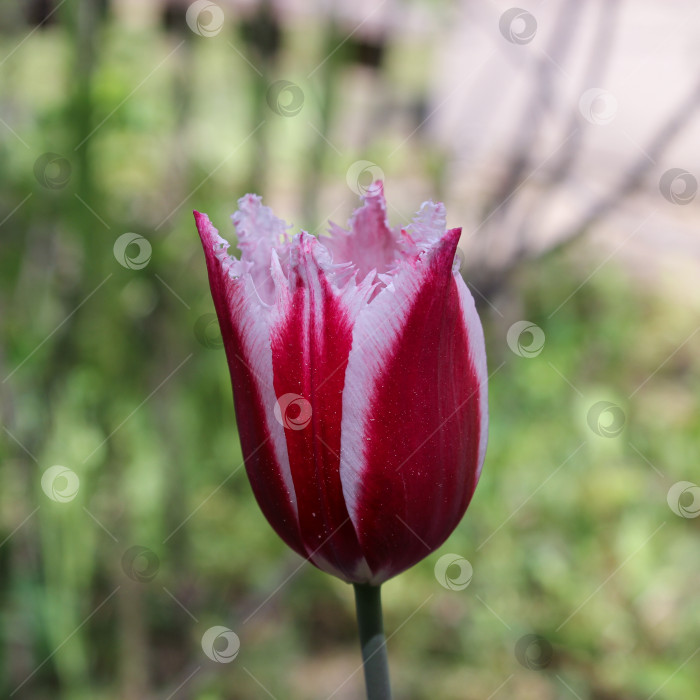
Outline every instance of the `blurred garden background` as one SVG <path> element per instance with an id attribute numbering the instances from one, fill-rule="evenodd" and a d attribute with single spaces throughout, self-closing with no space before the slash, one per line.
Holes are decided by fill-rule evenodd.
<path id="1" fill-rule="evenodd" d="M 351 588 L 304 563 L 277 539 L 256 506 L 242 466 L 228 374 L 191 210 L 206 211 L 225 236 L 237 197 L 253 190 L 297 229 L 323 234 L 329 218 L 343 226 L 369 182 L 384 179 L 391 224 L 404 225 L 426 198 L 446 202 L 449 226 L 462 226 L 461 264 L 484 321 L 490 372 L 491 437 L 482 478 L 466 518 L 441 549 L 384 587 L 385 619 L 396 698 L 455 700 L 695 700 L 700 694 L 700 411 L 700 198 L 696 198 L 700 173 L 700 8 L 695 1 L 558 0 L 523 2 L 276 2 L 93 0 L 25 0 L 2 3 L 0 31 L 0 696 L 20 700 L 140 700 L 359 699 L 364 694 Z M 202 638 L 213 627 L 236 632 L 241 648 L 229 664 L 204 650 Z M 456 562 L 442 577 L 434 567 L 447 554 Z"/>

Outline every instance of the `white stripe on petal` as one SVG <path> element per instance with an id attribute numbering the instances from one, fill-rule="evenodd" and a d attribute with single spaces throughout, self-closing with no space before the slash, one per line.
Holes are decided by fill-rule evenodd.
<path id="1" fill-rule="evenodd" d="M 266 426 L 269 433 L 278 465 L 294 511 L 298 519 L 298 509 L 287 449 L 287 445 L 284 427 L 277 419 L 274 412 L 278 401 L 274 388 L 271 344 L 270 337 L 271 309 L 259 300 L 257 288 L 248 274 L 241 281 L 245 286 L 246 301 L 242 304 L 241 312 L 238 318 L 238 325 L 244 345 L 243 359 L 253 374 L 265 411 Z"/>
<path id="2" fill-rule="evenodd" d="M 477 478 L 480 476 L 484 461 L 488 437 L 488 374 L 484 335 L 482 325 L 477 313 L 473 297 L 458 270 L 453 272 L 459 296 L 460 305 L 468 339 L 471 363 L 475 369 L 479 382 L 480 431 L 479 456 Z"/>
<path id="3" fill-rule="evenodd" d="M 227 298 L 226 309 L 232 324 L 240 335 L 243 345 L 239 359 L 246 365 L 258 390 L 265 412 L 266 427 L 272 443 L 275 456 L 295 514 L 298 522 L 298 510 L 287 450 L 284 428 L 275 418 L 274 410 L 277 400 L 274 390 L 270 336 L 271 308 L 259 296 L 259 284 L 255 284 L 250 272 L 253 263 L 231 257 L 227 252 L 230 244 L 205 216 L 207 243 L 221 266 L 222 272 L 220 279 L 225 288 Z M 268 277 L 275 272 L 268 267 Z"/>

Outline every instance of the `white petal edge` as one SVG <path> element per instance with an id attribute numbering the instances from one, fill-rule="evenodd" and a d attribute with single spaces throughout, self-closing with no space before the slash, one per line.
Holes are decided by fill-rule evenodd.
<path id="1" fill-rule="evenodd" d="M 222 237 L 207 217 L 211 242 L 216 257 L 221 265 L 221 272 L 228 297 L 232 296 L 238 308 L 238 314 L 235 323 L 244 345 L 242 357 L 239 357 L 247 366 L 252 375 L 252 380 L 258 391 L 264 408 L 266 428 L 273 446 L 273 451 L 298 524 L 299 520 L 296 495 L 291 473 L 284 429 L 273 414 L 277 399 L 274 390 L 271 346 L 270 337 L 270 325 L 272 308 L 263 302 L 249 272 L 250 265 L 227 254 L 230 243 Z M 231 306 L 226 299 L 227 312 L 233 317 Z M 234 287 L 244 285 L 243 291 Z M 245 298 L 239 298 L 242 291 Z"/>
<path id="2" fill-rule="evenodd" d="M 488 439 L 488 425 L 489 421 L 488 404 L 488 376 L 487 361 L 483 328 L 475 306 L 474 299 L 459 271 L 453 271 L 453 275 L 457 287 L 464 324 L 470 352 L 470 360 L 475 370 L 479 382 L 478 390 L 480 413 L 480 428 L 477 479 L 480 477 L 485 457 Z"/>

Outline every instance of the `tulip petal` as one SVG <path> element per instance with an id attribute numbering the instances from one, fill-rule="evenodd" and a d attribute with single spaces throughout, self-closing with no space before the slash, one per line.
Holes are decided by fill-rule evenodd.
<path id="1" fill-rule="evenodd" d="M 237 260 L 227 255 L 228 242 L 221 238 L 206 215 L 194 212 L 196 222 L 205 253 L 212 295 L 226 349 L 227 358 L 232 380 L 237 423 L 248 476 L 254 493 L 262 511 L 279 536 L 300 555 L 307 556 L 299 531 L 296 496 L 287 454 L 284 430 L 274 417 L 274 409 L 276 402 L 273 385 L 272 357 L 269 336 L 269 311 L 258 297 L 259 284 L 254 283 L 249 273 L 250 262 Z"/>
<path id="2" fill-rule="evenodd" d="M 473 495 L 484 454 L 486 438 L 486 366 L 483 333 L 469 291 L 452 265 L 461 229 L 451 229 L 421 256 L 404 261 L 391 277 L 390 284 L 378 294 L 356 320 L 346 374 L 342 421 L 341 479 L 348 510 L 376 584 L 414 564 L 440 545 L 455 528 Z"/>
<path id="3" fill-rule="evenodd" d="M 414 257 L 426 251 L 444 235 L 446 227 L 446 213 L 444 203 L 428 201 L 422 204 L 420 210 L 414 217 L 410 225 L 403 231 L 402 250 L 409 256 Z"/>
<path id="4" fill-rule="evenodd" d="M 272 251 L 276 251 L 279 256 L 285 258 L 288 254 L 291 237 L 286 230 L 291 227 L 275 216 L 270 208 L 262 204 L 262 199 L 259 195 L 248 194 L 238 199 L 238 209 L 231 217 L 236 229 L 238 247 L 241 251 L 241 261 L 249 264 L 258 295 L 267 303 L 271 303 L 274 297 L 274 286 L 269 274 Z"/>
<path id="5" fill-rule="evenodd" d="M 279 406 L 284 419 L 288 455 L 298 506 L 300 528 L 310 559 L 319 567 L 347 580 L 361 580 L 369 575 L 344 498 L 339 469 L 340 464 L 342 400 L 347 361 L 351 346 L 354 313 L 365 305 L 371 289 L 367 285 L 339 290 L 332 284 L 332 269 L 325 268 L 327 253 L 314 237 L 303 232 L 294 239 L 287 278 L 280 266 L 273 264 L 273 274 L 278 288 L 271 337 L 275 392 L 285 404 Z"/>
<path id="6" fill-rule="evenodd" d="M 331 236 L 322 238 L 322 242 L 331 253 L 335 263 L 351 262 L 358 272 L 358 277 L 363 278 L 374 269 L 381 274 L 392 268 L 397 258 L 399 239 L 396 233 L 389 227 L 382 182 L 378 181 L 368 188 L 367 193 L 363 198 L 363 205 L 355 211 L 349 223 L 350 231 L 333 224 L 330 229 Z"/>

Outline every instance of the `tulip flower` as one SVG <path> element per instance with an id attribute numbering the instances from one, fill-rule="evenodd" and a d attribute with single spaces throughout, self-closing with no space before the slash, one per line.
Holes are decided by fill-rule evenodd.
<path id="1" fill-rule="evenodd" d="M 483 331 L 470 293 L 460 274 L 456 254 L 461 228 L 446 229 L 444 205 L 426 201 L 409 226 L 394 229 L 388 224 L 382 183 L 371 185 L 346 230 L 332 223 L 328 236 L 315 237 L 303 231 L 295 235 L 254 195 L 243 196 L 233 217 L 241 259 L 228 255 L 229 243 L 220 236 L 206 215 L 195 212 L 231 376 L 238 429 L 248 477 L 259 506 L 278 535 L 293 549 L 317 567 L 355 585 L 369 697 L 388 698 L 388 675 L 366 658 L 384 656 L 379 584 L 414 565 L 441 545 L 461 520 L 474 492 L 483 464 L 487 438 L 487 375 Z"/>

